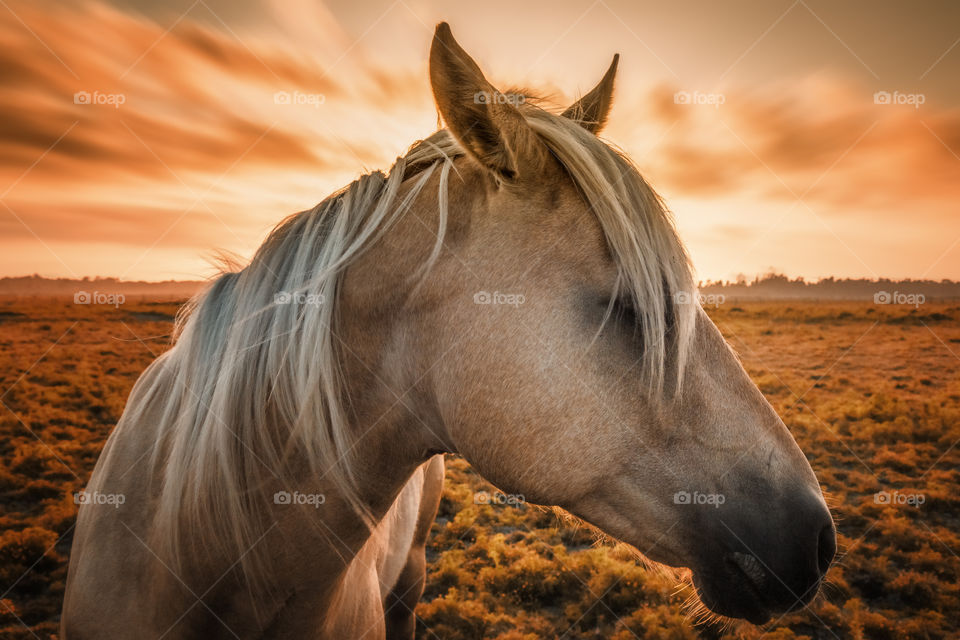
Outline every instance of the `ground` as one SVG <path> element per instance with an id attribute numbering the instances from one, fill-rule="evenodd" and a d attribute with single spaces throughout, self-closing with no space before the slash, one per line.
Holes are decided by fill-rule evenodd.
<path id="1" fill-rule="evenodd" d="M 781 638 L 946 638 L 960 635 L 960 445 L 960 308 L 957 304 L 891 305 L 797 302 L 727 303 L 708 310 L 805 451 L 824 488 L 839 528 L 840 558 L 828 575 L 829 584 L 809 609 L 791 614 L 760 629 L 739 623 L 699 622 L 681 607 L 691 591 L 665 575 L 641 568 L 627 549 L 596 541 L 591 531 L 549 510 L 512 501 L 483 500 L 496 492 L 462 460 L 449 457 L 445 493 L 429 544 L 427 589 L 418 608 L 418 637 L 439 639 L 632 638 L 760 637 Z M 177 303 L 128 300 L 120 306 L 73 304 L 73 300 L 0 298 L 0 619 L 0 638 L 55 638 L 76 509 L 74 493 L 82 488 L 139 372 L 167 347 Z"/>

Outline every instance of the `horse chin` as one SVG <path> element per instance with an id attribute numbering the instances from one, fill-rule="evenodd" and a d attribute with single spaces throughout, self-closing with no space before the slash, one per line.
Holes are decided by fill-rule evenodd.
<path id="1" fill-rule="evenodd" d="M 693 571 L 693 584 L 701 601 L 711 612 L 724 617 L 744 619 L 755 625 L 761 625 L 769 621 L 774 612 L 765 604 L 763 593 L 757 583 L 737 568 L 728 567 L 719 571 Z"/>

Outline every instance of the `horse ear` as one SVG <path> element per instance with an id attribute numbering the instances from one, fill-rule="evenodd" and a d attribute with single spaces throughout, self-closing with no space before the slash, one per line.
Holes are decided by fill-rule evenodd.
<path id="1" fill-rule="evenodd" d="M 619 54 L 615 54 L 611 64 L 603 77 L 596 87 L 562 113 L 563 117 L 576 121 L 587 130 L 595 134 L 599 132 L 605 124 L 611 108 L 615 77 L 619 59 Z"/>
<path id="2" fill-rule="evenodd" d="M 546 148 L 529 126 L 517 108 L 510 103 L 510 97 L 499 93 L 485 78 L 477 65 L 455 40 L 448 24 L 444 22 L 437 26 L 430 53 L 430 78 L 436 103 L 440 114 L 451 132 L 471 156 L 501 179 L 512 180 L 523 170 L 539 166 L 546 154 Z"/>

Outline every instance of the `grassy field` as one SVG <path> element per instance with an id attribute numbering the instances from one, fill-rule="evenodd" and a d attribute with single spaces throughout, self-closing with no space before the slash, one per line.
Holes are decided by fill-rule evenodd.
<path id="1" fill-rule="evenodd" d="M 776 638 L 950 638 L 960 633 L 960 440 L 960 305 L 928 304 L 918 307 L 848 303 L 727 303 L 709 311 L 807 454 L 824 487 L 838 524 L 841 557 L 828 576 L 830 584 L 808 610 L 789 615 L 760 630 L 744 624 L 696 623 L 680 606 L 691 592 L 665 576 L 641 569 L 627 550 L 595 542 L 593 534 L 549 511 L 523 504 L 477 504 L 477 492 L 494 491 L 461 460 L 449 457 L 446 488 L 428 551 L 428 583 L 418 611 L 420 637 L 446 639 L 627 638 L 765 637 Z M 175 303 L 128 300 L 123 306 L 75 305 L 71 300 L 0 299 L 0 638 L 55 638 L 76 509 L 72 493 L 82 488 L 138 374 L 168 343 Z"/>

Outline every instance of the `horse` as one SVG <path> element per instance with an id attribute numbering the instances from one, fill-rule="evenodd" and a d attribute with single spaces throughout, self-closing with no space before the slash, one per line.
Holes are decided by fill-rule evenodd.
<path id="1" fill-rule="evenodd" d="M 701 603 L 718 615 L 760 623 L 812 600 L 836 552 L 835 528 L 814 473 L 794 439 L 699 304 L 690 260 L 665 205 L 625 155 L 598 137 L 611 108 L 618 55 L 598 84 L 560 114 L 524 92 L 499 92 L 441 22 L 430 45 L 429 78 L 444 128 L 415 144 L 386 172 L 373 172 L 275 227 L 248 265 L 225 270 L 177 317 L 174 344 L 141 375 L 85 489 L 74 536 L 61 625 L 64 640 L 112 638 L 412 638 L 425 579 L 425 546 L 443 489 L 443 453 L 459 454 L 493 485 L 533 503 L 558 507 L 666 566 L 687 568 Z"/>

